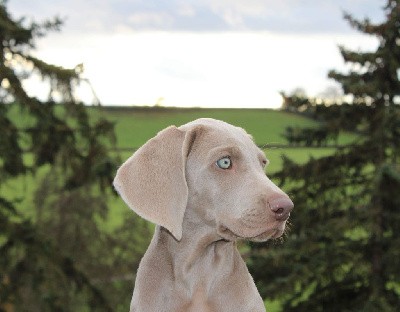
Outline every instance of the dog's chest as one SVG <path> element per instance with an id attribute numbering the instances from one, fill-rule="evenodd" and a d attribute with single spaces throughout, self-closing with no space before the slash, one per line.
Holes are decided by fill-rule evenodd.
<path id="1" fill-rule="evenodd" d="M 180 311 L 184 312 L 217 312 L 217 310 L 213 309 L 213 308 L 208 301 L 205 291 L 203 287 L 198 287 L 200 288 L 197 288 L 192 297 L 190 302 L 189 302 L 183 306 L 180 310 Z"/>

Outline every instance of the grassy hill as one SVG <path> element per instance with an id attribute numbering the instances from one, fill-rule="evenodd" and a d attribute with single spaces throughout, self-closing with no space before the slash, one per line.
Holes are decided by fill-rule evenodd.
<path id="1" fill-rule="evenodd" d="M 125 159 L 137 148 L 144 144 L 148 139 L 152 137 L 159 131 L 170 125 L 174 125 L 178 126 L 199 118 L 212 118 L 219 119 L 243 128 L 252 135 L 255 141 L 259 145 L 283 145 L 288 144 L 282 135 L 288 126 L 312 127 L 317 126 L 316 122 L 307 118 L 297 115 L 285 112 L 267 109 L 214 109 L 180 108 L 114 107 L 91 108 L 91 112 L 94 117 L 104 117 L 115 122 L 115 128 L 117 139 L 117 147 L 126 149 L 127 151 L 121 153 L 121 158 Z M 272 172 L 279 170 L 282 164 L 280 156 L 284 154 L 300 162 L 304 162 L 312 155 L 315 157 L 326 155 L 332 152 L 332 148 L 319 148 L 315 149 L 295 148 L 274 148 L 265 148 L 266 155 L 272 161 L 267 171 Z M 343 143 L 351 140 L 352 135 L 346 134 L 342 134 L 339 139 L 339 142 Z"/>
<path id="2" fill-rule="evenodd" d="M 212 118 L 219 119 L 243 128 L 252 135 L 258 145 L 267 146 L 265 150 L 267 156 L 271 162 L 268 171 L 273 172 L 281 169 L 281 155 L 285 155 L 300 162 L 305 162 L 311 155 L 317 157 L 331 153 L 332 149 L 328 148 L 311 149 L 307 148 L 284 148 L 268 147 L 268 145 L 286 145 L 286 140 L 282 135 L 288 126 L 312 127 L 317 126 L 316 122 L 298 115 L 285 112 L 267 109 L 211 109 L 187 108 L 141 107 L 124 107 L 104 106 L 102 107 L 89 107 L 90 113 L 94 118 L 103 117 L 114 122 L 117 140 L 117 147 L 125 150 L 121 154 L 121 159 L 126 159 L 136 149 L 167 126 L 174 125 L 179 126 L 198 118 Z M 11 118 L 16 121 L 17 126 L 21 128 L 29 127 L 33 119 L 15 106 L 9 112 Z M 349 142 L 353 136 L 349 134 L 342 134 L 339 139 L 339 143 Z M 59 111 L 63 109 L 60 104 Z"/>
<path id="3" fill-rule="evenodd" d="M 213 118 L 222 120 L 244 128 L 252 135 L 258 144 L 275 143 L 286 143 L 284 139 L 281 135 L 284 131 L 286 127 L 290 125 L 309 126 L 316 125 L 313 121 L 296 115 L 278 111 L 265 109 L 197 109 L 163 108 L 153 108 L 105 107 L 100 110 L 92 109 L 97 116 L 102 115 L 107 118 L 116 122 L 116 130 L 119 147 L 136 147 L 140 146 L 162 129 L 168 126 L 173 125 L 178 126 L 199 118 Z"/>
<path id="4" fill-rule="evenodd" d="M 90 107 L 90 114 L 95 118 L 103 117 L 115 122 L 115 128 L 118 148 L 124 148 L 119 153 L 121 162 L 128 158 L 135 149 L 139 147 L 165 127 L 172 125 L 178 126 L 198 118 L 208 117 L 222 120 L 244 128 L 253 136 L 257 145 L 274 144 L 287 144 L 282 134 L 287 126 L 297 126 L 308 127 L 317 126 L 316 122 L 297 115 L 284 112 L 266 109 L 197 109 L 166 108 L 158 107 L 154 108 L 142 107 Z M 267 169 L 267 173 L 272 173 L 280 169 L 282 165 L 281 155 L 285 155 L 299 162 L 305 162 L 310 156 L 319 157 L 331 153 L 333 148 L 319 148 L 315 149 L 270 147 L 264 150 L 271 163 Z M 22 207 L 33 200 L 33 192 L 38 180 L 47 169 L 43 168 L 33 176 L 26 176 L 20 177 L 9 183 L 6 191 L 14 194 L 21 199 L 20 206 Z M 23 128 L 29 127 L 32 123 L 31 117 L 16 107 L 12 107 L 9 112 L 11 118 L 16 121 L 18 127 Z M 113 198 L 110 202 L 114 209 L 107 226 L 112 226 L 119 223 L 121 211 L 127 210 L 122 201 Z M 343 142 L 351 139 L 351 135 L 343 134 L 339 140 Z M 30 154 L 26 153 L 25 157 L 29 162 Z M 59 106 L 60 112 L 63 108 Z"/>

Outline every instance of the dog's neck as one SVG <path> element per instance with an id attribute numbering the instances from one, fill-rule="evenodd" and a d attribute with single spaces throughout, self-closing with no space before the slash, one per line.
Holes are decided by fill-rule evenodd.
<path id="1" fill-rule="evenodd" d="M 265 312 L 264 304 L 248 271 L 246 265 L 236 247 L 236 242 L 223 239 L 218 233 L 213 216 L 206 217 L 203 210 L 187 209 L 183 224 L 183 235 L 180 241 L 176 240 L 170 232 L 161 226 L 157 226 L 153 239 L 141 263 L 136 280 L 131 311 L 160 311 L 159 307 L 166 305 L 165 298 L 171 298 L 164 311 L 200 311 L 204 312 L 229 311 L 240 311 Z M 151 289 L 163 295 L 156 298 L 148 298 L 147 294 Z M 136 310 L 132 307 L 141 307 Z"/>
<path id="2" fill-rule="evenodd" d="M 176 278 L 180 278 L 191 281 L 203 280 L 203 282 L 211 277 L 218 275 L 214 272 L 210 277 L 209 267 L 212 262 L 214 268 L 228 271 L 236 266 L 238 261 L 243 262 L 243 261 L 236 247 L 236 242 L 223 239 L 217 232 L 215 221 L 210 220 L 207 222 L 202 210 L 198 211 L 195 209 L 187 209 L 184 220 L 182 240 L 178 241 L 164 228 L 158 227 L 156 232 L 155 237 L 166 249 L 167 253 L 171 255 L 171 263 Z M 191 274 L 196 275 L 196 278 L 190 278 Z"/>

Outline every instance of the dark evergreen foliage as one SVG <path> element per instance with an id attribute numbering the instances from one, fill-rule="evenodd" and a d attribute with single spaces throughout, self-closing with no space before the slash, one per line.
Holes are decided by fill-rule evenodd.
<path id="1" fill-rule="evenodd" d="M 285 184 L 296 205 L 291 219 L 292 225 L 283 244 L 252 246 L 252 256 L 249 263 L 263 296 L 282 299 L 284 311 L 398 311 L 400 304 L 400 267 L 399 263 L 400 243 L 400 84 L 400 0 L 389 0 L 384 8 L 386 20 L 379 24 L 373 24 L 367 19 L 360 21 L 345 13 L 345 19 L 360 32 L 376 37 L 380 43 L 374 52 L 352 51 L 340 46 L 344 61 L 353 65 L 347 73 L 332 71 L 328 75 L 342 85 L 345 94 L 353 97 L 349 103 L 322 103 L 304 97 L 284 96 L 284 109 L 306 115 L 322 122 L 324 131 L 336 133 L 340 130 L 354 131 L 359 135 L 354 142 L 338 148 L 332 156 L 311 160 L 303 165 L 296 164 L 296 160 L 284 159 L 283 170 L 273 177 Z M 298 137 L 308 145 L 315 145 L 309 130 L 296 129 Z M 288 129 L 287 138 L 295 131 Z"/>
<path id="2" fill-rule="evenodd" d="M 147 226 L 138 221 L 133 220 L 124 224 L 112 235 L 102 230 L 99 221 L 107 218 L 106 193 L 111 194 L 111 182 L 115 169 L 115 162 L 107 150 L 114 141 L 113 124 L 102 118 L 90 120 L 87 108 L 74 96 L 74 90 L 81 80 L 82 65 L 69 69 L 49 64 L 31 55 L 36 40 L 50 31 L 61 29 L 62 21 L 58 18 L 41 23 L 29 22 L 24 19 L 15 20 L 8 11 L 6 1 L 0 0 L 0 310 L 31 311 L 114 311 L 129 306 L 133 277 L 126 278 L 125 273 L 134 271 L 134 264 L 143 252 L 138 241 L 147 239 L 128 236 L 133 227 L 146 230 Z M 10 181 L 22 180 L 22 176 L 34 178 L 37 187 L 35 198 L 21 207 L 21 202 L 25 195 L 10 192 Z M 22 82 L 33 75 L 39 75 L 50 87 L 48 101 L 42 101 L 28 94 Z M 10 118 L 10 110 L 14 110 L 17 106 L 22 116 L 29 116 L 29 127 L 21 128 L 17 120 Z"/>

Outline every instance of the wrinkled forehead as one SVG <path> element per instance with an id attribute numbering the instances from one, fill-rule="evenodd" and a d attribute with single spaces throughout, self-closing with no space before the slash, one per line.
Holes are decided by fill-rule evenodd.
<path id="1" fill-rule="evenodd" d="M 197 129 L 198 133 L 196 140 L 195 145 L 199 145 L 196 149 L 200 148 L 207 152 L 214 148 L 223 147 L 234 147 L 252 153 L 262 153 L 255 144 L 251 136 L 245 130 L 222 121 L 203 118 L 205 119 L 199 119 L 180 127 L 182 130 L 189 131 L 192 129 Z"/>
<path id="2" fill-rule="evenodd" d="M 234 126 L 223 121 L 213 119 L 205 118 L 201 118 L 186 124 L 179 128 L 185 131 L 189 131 L 193 129 L 197 129 L 199 133 L 203 134 L 211 141 L 216 142 L 223 143 L 227 141 L 239 141 L 245 144 L 252 144 L 253 142 L 252 137 L 243 129 L 239 127 Z"/>

